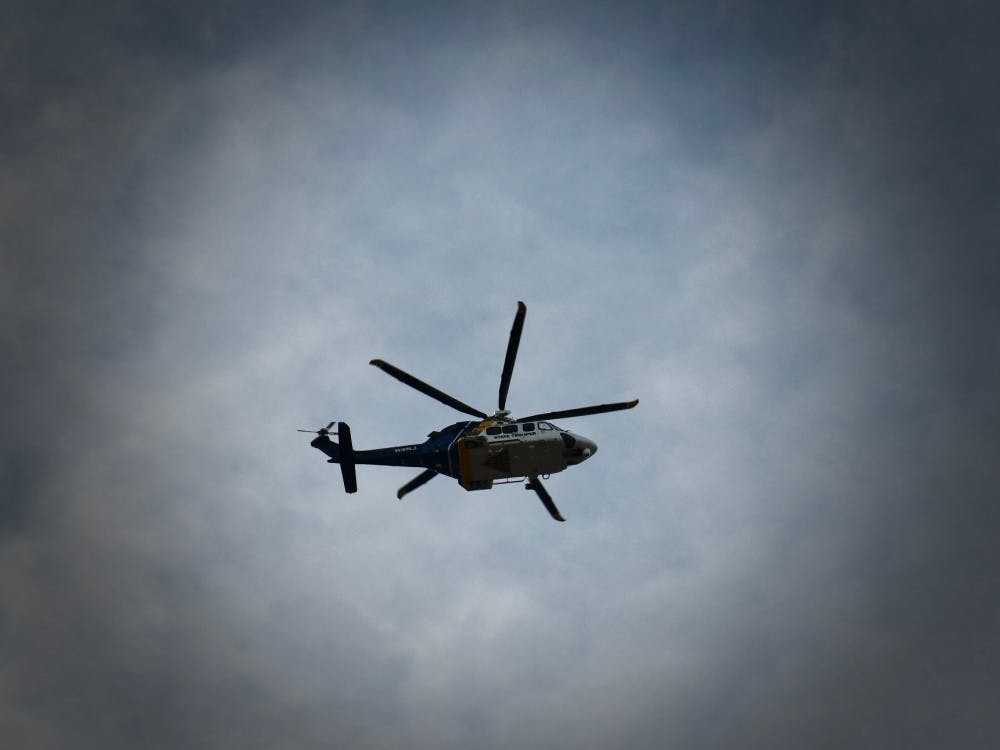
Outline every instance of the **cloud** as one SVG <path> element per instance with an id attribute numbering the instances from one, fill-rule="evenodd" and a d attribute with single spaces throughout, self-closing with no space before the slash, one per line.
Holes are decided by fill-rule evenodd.
<path id="1" fill-rule="evenodd" d="M 218 4 L 63 15 L 54 23 L 26 6 L 9 11 L 3 164 L 0 170 L 4 332 L 10 408 L 5 436 L 0 685 L 4 733 L 24 746 L 637 746 L 987 746 L 1000 730 L 991 712 L 998 656 L 987 636 L 996 613 L 995 324 L 995 123 L 987 11 L 978 8 L 770 12 L 687 6 L 572 7 L 402 10 L 371 2 L 288 10 Z M 640 396 L 639 409 L 573 424 L 601 445 L 600 456 L 548 485 L 570 524 L 551 524 L 533 496 L 515 487 L 468 494 L 441 477 L 398 504 L 393 495 L 409 472 L 359 468 L 360 494 L 342 495 L 338 476 L 291 431 L 343 418 L 361 446 L 410 442 L 458 417 L 365 365 L 380 355 L 480 408 L 491 409 L 515 300 L 530 308 L 509 400 L 522 413 Z"/>

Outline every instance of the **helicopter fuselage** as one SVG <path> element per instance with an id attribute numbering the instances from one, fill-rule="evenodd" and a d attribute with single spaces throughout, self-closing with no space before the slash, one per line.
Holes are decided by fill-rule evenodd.
<path id="1" fill-rule="evenodd" d="M 420 467 L 454 478 L 467 491 L 490 489 L 494 482 L 550 475 L 582 462 L 598 451 L 592 440 L 547 422 L 487 420 L 458 422 L 428 435 L 428 439 L 422 443 L 367 450 L 352 450 L 354 464 Z M 310 444 L 329 456 L 329 463 L 340 463 L 342 458 L 340 447 L 325 435 L 320 435 Z"/>
<path id="2" fill-rule="evenodd" d="M 478 420 L 459 422 L 429 434 L 423 443 L 360 451 L 354 450 L 350 425 L 331 421 L 325 428 L 298 431 L 317 434 L 311 445 L 329 456 L 329 462 L 339 464 L 346 493 L 358 492 L 355 464 L 422 467 L 423 471 L 398 489 L 396 498 L 400 499 L 440 474 L 452 477 L 467 491 L 490 489 L 496 482 L 505 483 L 525 478 L 524 488 L 534 492 L 555 521 L 565 521 L 540 479 L 584 461 L 598 450 L 592 440 L 558 427 L 548 420 L 570 418 L 633 409 L 638 403 L 637 399 L 537 413 L 512 419 L 506 401 L 526 314 L 526 305 L 520 300 L 510 333 L 498 390 L 498 409 L 492 416 L 458 399 L 382 359 L 372 359 L 370 363 L 395 379 L 437 401 Z M 328 438 L 332 433 L 338 436 L 337 444 Z"/>

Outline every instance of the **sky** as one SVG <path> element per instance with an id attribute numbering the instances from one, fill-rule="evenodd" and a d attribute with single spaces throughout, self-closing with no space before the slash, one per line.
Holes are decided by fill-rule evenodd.
<path id="1" fill-rule="evenodd" d="M 434 3 L 115 2 L 91 6 L 11 1 L 0 12 L 0 304 L 5 396 L 0 517 L 0 730 L 18 748 L 992 748 L 1000 745 L 1000 544 L 1000 295 L 1000 122 L 997 11 L 988 3 Z M 553 524 L 534 495 L 515 485 L 472 494 L 441 477 L 398 502 L 394 494 L 414 470 L 359 466 L 356 495 L 296 429 L 348 421 L 358 448 L 412 443 L 463 417 L 367 365 L 379 356 L 484 411 L 493 411 L 507 337 L 519 299 L 528 312 L 508 402 L 516 415 L 639 398 L 636 410 L 567 420 L 564 426 L 596 440 L 601 452 L 545 484 L 568 522 Z"/>

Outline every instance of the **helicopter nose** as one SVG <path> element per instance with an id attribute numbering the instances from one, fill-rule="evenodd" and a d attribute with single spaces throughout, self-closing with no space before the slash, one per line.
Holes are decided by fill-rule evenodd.
<path id="1" fill-rule="evenodd" d="M 597 452 L 598 448 L 595 442 L 586 438 L 577 439 L 582 449 L 583 460 L 585 460 Z"/>

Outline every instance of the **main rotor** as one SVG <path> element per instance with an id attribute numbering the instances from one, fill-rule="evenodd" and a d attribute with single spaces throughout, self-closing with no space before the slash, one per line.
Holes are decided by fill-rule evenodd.
<path id="1" fill-rule="evenodd" d="M 590 406 L 540 413 L 514 419 L 510 417 L 511 411 L 506 408 L 507 397 L 526 315 L 526 306 L 522 301 L 518 301 L 518 306 L 511 329 L 501 375 L 498 398 L 498 408 L 491 416 L 467 404 L 381 359 L 372 359 L 370 364 L 377 367 L 398 380 L 434 399 L 468 415 L 481 419 L 502 422 L 554 420 L 634 408 L 639 400 Z"/>

